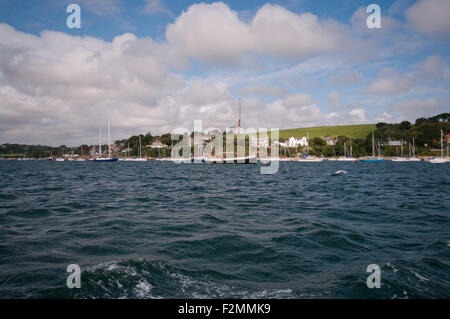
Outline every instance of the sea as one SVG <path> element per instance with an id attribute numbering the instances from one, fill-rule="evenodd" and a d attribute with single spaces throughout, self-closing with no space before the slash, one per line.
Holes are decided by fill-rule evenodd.
<path id="1" fill-rule="evenodd" d="M 313 163 L 281 162 L 278 173 L 271 175 L 260 174 L 261 165 L 181 163 L 155 161 L 103 163 L 36 161 L 0 161 L 0 298 L 341 298 L 450 298 L 450 163 L 432 164 L 425 162 L 331 162 Z M 79 267 L 80 288 L 68 288 L 69 264 Z M 379 287 L 373 285 L 378 279 Z"/>

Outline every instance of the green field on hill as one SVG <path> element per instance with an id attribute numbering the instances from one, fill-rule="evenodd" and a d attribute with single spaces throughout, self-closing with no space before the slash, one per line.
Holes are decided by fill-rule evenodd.
<path id="1" fill-rule="evenodd" d="M 370 134 L 372 130 L 375 130 L 376 128 L 375 124 L 363 124 L 359 125 L 353 125 L 331 126 L 325 126 L 306 128 L 300 128 L 292 129 L 280 130 L 279 137 L 283 139 L 287 139 L 292 136 L 296 137 L 300 137 L 305 136 L 309 133 L 309 138 L 329 136 L 332 137 L 345 136 L 351 138 L 366 138 L 368 134 Z"/>

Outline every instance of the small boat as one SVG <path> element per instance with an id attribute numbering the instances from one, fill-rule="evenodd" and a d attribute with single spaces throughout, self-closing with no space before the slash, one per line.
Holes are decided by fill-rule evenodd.
<path id="1" fill-rule="evenodd" d="M 428 161 L 431 163 L 445 163 L 449 161 L 445 158 L 437 157 L 438 158 L 434 157 L 432 159 L 431 157 Z"/>
<path id="2" fill-rule="evenodd" d="M 63 159 L 65 158 L 56 158 L 55 161 L 60 162 L 66 161 Z"/>
<path id="3" fill-rule="evenodd" d="M 298 162 L 321 162 L 325 159 L 324 158 L 320 158 L 315 156 L 305 155 L 307 156 L 299 157 L 295 160 Z"/>
<path id="4" fill-rule="evenodd" d="M 110 157 L 99 157 L 92 160 L 95 162 L 114 162 L 118 161 L 118 158 Z"/>

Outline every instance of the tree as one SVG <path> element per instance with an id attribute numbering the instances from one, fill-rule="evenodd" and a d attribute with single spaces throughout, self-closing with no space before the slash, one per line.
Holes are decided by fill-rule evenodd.
<path id="1" fill-rule="evenodd" d="M 326 143 L 322 138 L 318 137 L 314 137 L 313 140 L 313 145 L 316 146 L 325 146 L 326 144 Z"/>
<path id="2" fill-rule="evenodd" d="M 402 121 L 399 126 L 400 129 L 403 130 L 409 130 L 411 127 L 411 123 L 408 121 Z"/>

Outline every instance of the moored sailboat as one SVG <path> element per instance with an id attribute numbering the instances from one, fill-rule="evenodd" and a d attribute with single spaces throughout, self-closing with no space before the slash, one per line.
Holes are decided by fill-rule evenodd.
<path id="1" fill-rule="evenodd" d="M 99 148 L 99 157 L 93 159 L 95 163 L 96 162 L 114 162 L 118 160 L 118 158 L 112 157 L 111 156 L 111 151 L 110 132 L 110 123 L 108 120 L 108 157 L 103 157 L 102 154 L 102 144 L 101 127 L 100 129 Z"/>
<path id="2" fill-rule="evenodd" d="M 445 163 L 450 161 L 448 159 L 444 157 L 444 149 L 443 145 L 444 137 L 443 131 L 441 128 L 441 139 L 440 137 L 441 145 L 441 156 L 439 157 L 434 157 L 428 160 L 431 163 Z"/>
<path id="3" fill-rule="evenodd" d="M 379 156 L 377 158 L 375 155 L 375 144 L 374 131 L 372 131 L 372 156 L 368 157 L 365 159 L 360 159 L 361 162 L 383 162 L 384 160 L 385 159 L 380 156 L 380 150 L 378 149 Z M 379 144 L 378 147 L 379 149 Z"/>
<path id="4" fill-rule="evenodd" d="M 146 158 L 142 158 L 142 146 L 141 137 L 139 134 L 139 157 L 131 158 L 126 158 L 122 160 L 127 161 L 143 162 L 148 160 Z"/>

